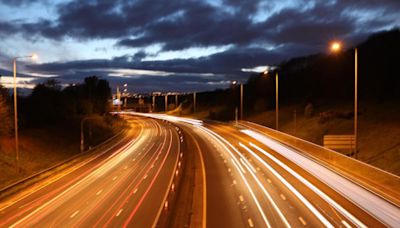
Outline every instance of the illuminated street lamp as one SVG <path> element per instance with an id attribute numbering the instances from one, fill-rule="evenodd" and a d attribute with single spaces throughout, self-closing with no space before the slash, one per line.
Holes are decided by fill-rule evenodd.
<path id="1" fill-rule="evenodd" d="M 354 138 L 355 142 L 354 143 L 354 147 L 356 159 L 358 158 L 357 144 L 358 138 L 358 116 L 357 118 L 358 110 L 358 51 L 356 47 L 355 49 L 354 59 L 355 61 L 355 67 L 354 78 L 355 82 L 354 87 Z M 341 42 L 335 41 L 331 43 L 330 48 L 332 52 L 337 52 L 341 51 L 342 47 L 342 46 Z"/>
<path id="2" fill-rule="evenodd" d="M 335 41 L 331 43 L 330 48 L 332 52 L 337 52 L 341 50 L 342 49 L 342 45 L 341 42 L 337 41 Z"/>
<path id="3" fill-rule="evenodd" d="M 276 130 L 280 129 L 279 128 L 279 93 L 278 88 L 279 90 L 278 77 L 278 73 L 276 70 L 275 81 L 275 99 L 275 110 L 276 108 L 275 118 L 276 122 L 275 120 Z M 263 75 L 268 75 L 269 71 L 267 70 L 263 72 Z"/>
<path id="4" fill-rule="evenodd" d="M 14 122 L 15 142 L 16 162 L 16 167 L 18 172 L 20 171 L 19 166 L 20 168 L 19 161 L 19 147 L 18 128 L 18 122 L 17 103 L 17 84 L 16 73 L 17 75 L 16 68 L 17 60 L 19 59 L 28 58 L 32 58 L 30 59 L 35 60 L 39 57 L 38 56 L 37 54 L 31 54 L 33 55 L 26 56 L 22 56 L 13 58 L 13 65 L 14 93 Z"/>

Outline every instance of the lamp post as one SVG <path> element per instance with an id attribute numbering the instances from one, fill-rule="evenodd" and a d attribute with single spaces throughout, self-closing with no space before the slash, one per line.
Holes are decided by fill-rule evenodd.
<path id="1" fill-rule="evenodd" d="M 194 114 L 196 111 L 196 92 L 194 92 L 193 95 L 193 106 L 194 104 L 193 109 Z"/>
<path id="2" fill-rule="evenodd" d="M 278 78 L 278 72 L 276 72 L 275 81 L 276 87 L 275 91 L 276 91 L 275 99 L 276 99 L 275 103 L 276 102 L 276 130 L 279 130 L 279 93 L 278 88 L 279 90 L 278 80 L 279 76 Z"/>
<path id="3" fill-rule="evenodd" d="M 168 94 L 166 94 L 165 97 L 165 112 L 169 111 L 168 110 Z"/>
<path id="4" fill-rule="evenodd" d="M 243 83 L 241 83 L 240 86 L 240 119 L 243 120 Z"/>
<path id="5" fill-rule="evenodd" d="M 355 68 L 354 75 L 354 148 L 355 158 L 358 159 L 358 149 L 357 151 L 358 143 L 358 94 L 358 52 L 357 48 L 355 48 L 354 57 Z M 336 41 L 331 43 L 330 48 L 332 52 L 338 52 L 342 49 L 342 45 L 341 42 Z"/>
<path id="6" fill-rule="evenodd" d="M 91 119 L 95 119 L 95 117 L 93 117 L 87 116 L 89 117 L 85 117 L 81 119 L 80 126 L 80 139 L 81 137 L 80 144 L 80 149 L 81 153 L 84 152 L 84 132 L 83 130 L 84 126 L 84 122 L 87 120 Z M 91 132 L 90 133 L 91 135 Z M 90 137 L 89 138 L 90 140 Z"/>
<path id="7" fill-rule="evenodd" d="M 127 106 L 127 83 L 126 83 L 123 85 L 124 87 L 123 93 L 124 97 L 124 107 L 126 110 Z"/>
<path id="8" fill-rule="evenodd" d="M 278 73 L 276 70 L 275 79 L 275 124 L 276 130 L 279 130 L 279 79 Z M 268 75 L 268 71 L 264 71 L 263 75 Z"/>
<path id="9" fill-rule="evenodd" d="M 18 122 L 17 103 L 17 81 L 16 77 L 17 71 L 16 73 L 17 66 L 16 68 L 17 60 L 19 59 L 28 58 L 32 58 L 30 59 L 35 60 L 39 57 L 35 54 L 28 56 L 22 56 L 13 58 L 13 74 L 14 94 L 14 124 L 15 142 L 16 162 L 16 168 L 18 172 L 20 171 L 19 156 L 19 146 L 18 127 Z"/>

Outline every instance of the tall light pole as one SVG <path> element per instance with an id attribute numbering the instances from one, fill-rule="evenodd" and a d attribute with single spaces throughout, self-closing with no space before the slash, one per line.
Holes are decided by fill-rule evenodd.
<path id="1" fill-rule="evenodd" d="M 17 81 L 16 77 L 17 71 L 16 73 L 17 67 L 16 68 L 17 60 L 17 59 L 30 58 L 34 60 L 38 58 L 39 57 L 35 54 L 28 56 L 22 56 L 13 58 L 13 74 L 14 94 L 14 122 L 15 142 L 16 162 L 16 168 L 18 173 L 20 170 L 19 146 L 18 127 L 18 121 L 17 102 Z"/>
<path id="2" fill-rule="evenodd" d="M 123 85 L 124 87 L 123 93 L 124 97 L 124 107 L 126 110 L 127 106 L 127 83 L 126 83 Z"/>
<path id="3" fill-rule="evenodd" d="M 241 83 L 240 86 L 240 119 L 243 120 L 243 83 Z"/>
<path id="4" fill-rule="evenodd" d="M 194 92 L 193 95 L 193 106 L 194 104 L 193 109 L 194 114 L 196 111 L 196 92 Z"/>
<path id="5" fill-rule="evenodd" d="M 357 160 L 358 158 L 358 152 L 357 148 L 358 142 L 358 51 L 356 47 L 355 50 L 355 81 L 354 100 L 354 131 L 355 149 L 355 154 Z"/>
<path id="6" fill-rule="evenodd" d="M 155 105 L 156 97 L 153 93 L 152 98 L 153 113 L 154 111 L 155 113 Z"/>
<path id="7" fill-rule="evenodd" d="M 168 96 L 166 93 L 165 98 L 165 112 L 169 111 L 168 110 Z"/>
<path id="8" fill-rule="evenodd" d="M 354 61 L 355 65 L 354 78 L 354 151 L 356 159 L 358 159 L 358 149 L 357 151 L 358 145 L 358 52 L 357 48 L 355 48 Z M 341 50 L 342 46 L 341 42 L 336 41 L 331 44 L 330 48 L 332 52 L 337 52 Z"/>
<path id="9" fill-rule="evenodd" d="M 178 108 L 178 94 L 175 94 L 175 108 Z"/>
<path id="10" fill-rule="evenodd" d="M 278 88 L 279 90 L 278 81 L 278 72 L 276 72 L 275 80 L 276 84 L 275 82 L 276 86 L 275 84 L 276 90 L 275 88 L 276 92 L 275 98 L 276 106 L 276 112 L 275 116 L 276 114 L 275 120 L 276 118 L 276 130 L 279 130 L 279 93 Z"/>
<path id="11" fill-rule="evenodd" d="M 278 71 L 276 71 L 275 78 L 275 124 L 276 130 L 279 130 L 279 80 Z M 268 75 L 268 71 L 264 71 L 263 75 Z"/>

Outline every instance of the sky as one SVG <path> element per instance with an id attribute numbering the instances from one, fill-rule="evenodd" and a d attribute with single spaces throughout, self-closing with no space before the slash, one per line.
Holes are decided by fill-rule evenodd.
<path id="1" fill-rule="evenodd" d="M 31 89 L 36 84 L 52 78 L 64 85 L 82 82 L 84 77 L 95 75 L 108 80 L 115 91 L 117 85 L 128 84 L 128 91 L 132 93 L 141 93 L 157 91 L 168 92 L 186 92 L 211 90 L 228 87 L 232 81 L 245 82 L 252 71 L 260 71 L 294 57 L 326 52 L 330 41 L 340 39 L 348 48 L 363 40 L 373 33 L 400 27 L 400 0 L 394 0 L 0 0 L 0 75 L 5 75 L 0 79 L 3 85 L 10 86 L 13 57 L 25 56 L 35 53 L 40 57 L 34 62 L 27 58 L 18 60 L 18 82 L 20 87 Z"/>

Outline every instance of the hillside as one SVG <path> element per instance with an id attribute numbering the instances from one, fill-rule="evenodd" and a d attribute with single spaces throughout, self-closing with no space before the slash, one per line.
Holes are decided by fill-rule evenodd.
<path id="1" fill-rule="evenodd" d="M 345 52 L 333 54 L 333 53 L 318 54 L 291 59 L 280 64 L 277 69 L 279 76 L 280 130 L 321 145 L 324 134 L 351 134 L 353 130 L 354 70 L 354 47 L 349 47 Z M 396 29 L 372 35 L 365 41 L 357 46 L 359 58 L 359 94 L 359 159 L 396 174 L 400 175 L 400 107 L 400 77 L 398 69 L 398 62 L 400 58 L 400 29 Z M 269 72 L 268 76 L 261 73 L 252 75 L 244 86 L 244 119 L 262 124 L 271 127 L 275 126 L 275 72 Z M 235 108 L 239 106 L 239 86 L 233 86 L 229 89 L 197 94 L 197 109 L 201 117 L 226 121 L 233 120 L 235 116 Z M 294 130 L 294 110 L 296 110 L 297 122 L 296 130 Z M 311 109 L 312 113 L 304 114 L 307 104 Z M 191 103 L 188 96 L 187 103 Z"/>

